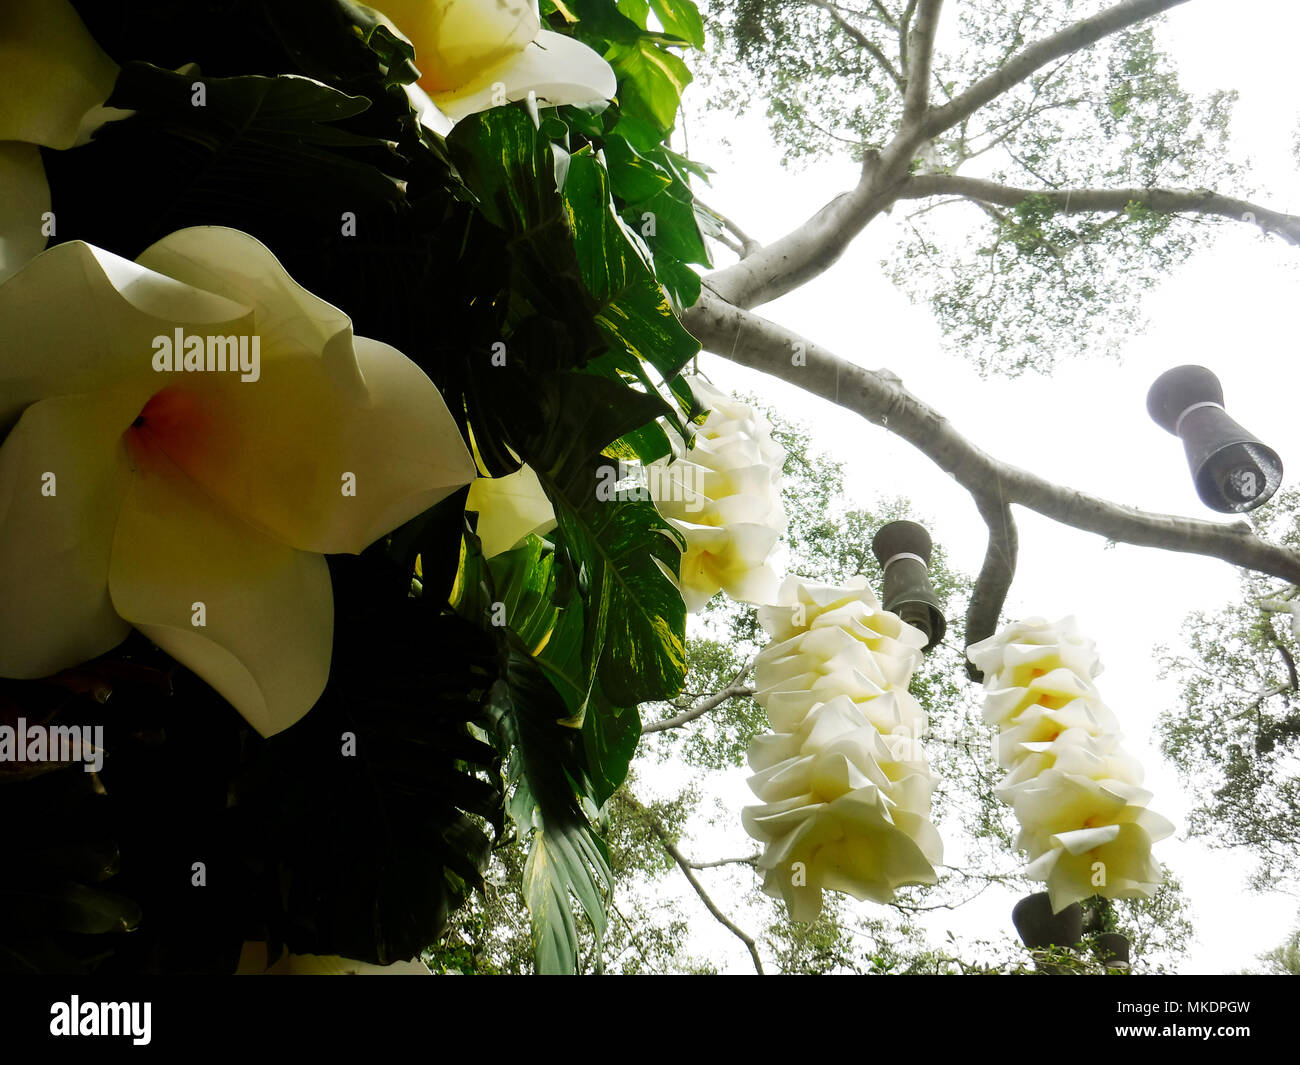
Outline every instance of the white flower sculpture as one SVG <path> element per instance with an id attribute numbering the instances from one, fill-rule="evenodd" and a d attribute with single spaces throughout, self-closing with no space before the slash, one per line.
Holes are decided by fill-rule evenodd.
<path id="1" fill-rule="evenodd" d="M 745 830 L 766 845 L 759 864 L 767 894 L 784 898 L 794 920 L 811 923 L 820 912 L 823 888 L 885 903 L 900 885 L 937 882 L 935 866 L 942 862 L 942 843 L 929 817 L 933 780 L 918 739 L 925 729 L 925 713 L 907 689 L 926 640 L 925 634 L 882 608 L 863 576 L 832 587 L 791 576 L 782 584 L 777 605 L 761 607 L 758 619 L 774 641 L 757 657 L 755 681 L 759 701 L 777 734 L 757 737 L 750 746 L 749 761 L 756 774 L 748 783 L 765 805 L 747 807 L 742 813 Z"/>
<path id="2" fill-rule="evenodd" d="M 1113 714 L 1102 702 L 1092 681 L 1102 670 L 1094 643 L 1078 634 L 1072 616 L 1052 624 L 1035 616 L 968 647 L 968 657 L 986 676 L 985 722 L 1000 729 L 994 745 L 998 763 L 1008 772 L 995 793 L 1013 807 L 1022 827 L 1016 845 L 1029 853 L 1028 877 L 1046 882 L 1054 913 L 1093 894 L 1116 898 L 1150 897 L 1163 877 L 1151 854 L 1151 844 L 1172 834 L 1172 824 L 1146 808 L 1152 794 L 1141 788 L 1142 768 L 1119 744 L 1122 738 Z"/>
<path id="3" fill-rule="evenodd" d="M 0 677 L 38 679 L 111 650 L 133 626 L 212 685 L 264 736 L 287 728 L 308 712 L 325 687 L 332 654 L 333 600 L 325 553 L 358 552 L 474 478 L 473 461 L 437 388 L 418 366 L 386 343 L 354 335 L 349 317 L 296 284 L 267 248 L 248 234 L 221 227 L 194 227 L 171 233 L 132 261 L 76 240 L 48 248 L 0 286 L 0 462 Z M 176 364 L 163 366 L 159 355 L 175 341 Z"/>
<path id="4" fill-rule="evenodd" d="M 767 419 L 747 405 L 715 390 L 699 378 L 685 378 L 710 413 L 694 437 L 694 448 L 684 457 L 652 463 L 652 490 L 659 512 L 685 536 L 687 545 L 681 564 L 679 585 L 689 613 L 700 610 L 719 589 L 740 602 L 769 603 L 775 596 L 778 578 L 766 561 L 788 525 L 780 500 L 781 472 L 786 452 L 773 441 Z"/>
<path id="5" fill-rule="evenodd" d="M 574 38 L 542 28 L 537 0 L 381 0 L 374 6 L 412 43 L 421 78 L 407 91 L 420 110 L 423 123 L 445 135 L 454 123 L 467 115 L 534 95 L 544 107 L 571 104 L 602 105 L 617 92 L 616 75 L 600 55 Z"/>
<path id="6" fill-rule="evenodd" d="M 68 149 L 87 143 L 96 129 L 106 121 L 126 117 L 132 112 L 102 107 L 114 86 L 120 68 L 98 47 L 68 0 L 43 0 L 39 3 L 0 0 L 0 189 L 0 282 L 44 248 L 50 233 L 50 194 L 39 148 Z"/>

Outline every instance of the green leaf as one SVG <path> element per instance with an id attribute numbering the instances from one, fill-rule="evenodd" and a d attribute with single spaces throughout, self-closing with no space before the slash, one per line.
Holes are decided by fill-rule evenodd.
<path id="1" fill-rule="evenodd" d="M 592 924 L 598 946 L 603 939 L 606 922 L 598 881 L 612 888 L 612 878 L 601 848 L 594 843 L 592 831 L 584 826 L 572 825 L 557 829 L 544 828 L 535 835 L 524 867 L 522 888 L 532 919 L 536 970 L 543 975 L 571 974 L 577 969 L 577 932 L 569 897 L 571 891 L 576 896 Z"/>
<path id="2" fill-rule="evenodd" d="M 365 159 L 390 155 L 383 142 L 335 125 L 358 117 L 371 106 L 365 97 L 351 96 L 304 77 L 262 77 L 200 78 L 207 96 L 204 106 L 194 106 L 194 78 L 133 61 L 124 65 L 108 103 L 135 112 L 129 122 L 109 123 L 78 153 L 50 153 L 45 166 L 59 220 L 59 239 L 82 239 L 129 258 L 174 229 L 197 224 L 235 226 L 275 245 L 269 234 L 300 233 L 309 247 L 330 246 L 342 210 L 349 209 L 366 219 L 393 218 L 404 202 L 400 183 Z"/>
<path id="3" fill-rule="evenodd" d="M 659 394 L 633 390 L 620 380 L 588 373 L 566 372 L 543 377 L 525 376 L 502 380 L 503 396 L 512 404 L 522 403 L 522 397 L 509 391 L 519 387 L 532 405 L 534 432 L 519 436 L 520 455 L 540 475 L 545 473 L 552 484 L 545 489 L 554 504 L 557 493 L 574 501 L 593 499 L 597 482 L 595 467 L 604 449 L 614 440 L 651 422 L 665 410 L 665 402 Z"/>
<path id="4" fill-rule="evenodd" d="M 594 665 L 611 700 L 622 706 L 677 694 L 684 678 L 684 606 L 673 582 L 679 571 L 682 540 L 649 502 L 601 500 L 598 489 L 609 482 L 610 460 L 600 454 L 608 445 L 650 421 L 664 404 L 658 394 L 636 392 L 611 379 L 572 372 L 536 382 L 532 391 L 544 433 L 521 442 L 522 455 L 537 474 L 556 512 L 560 533 L 556 548 L 564 550 L 580 587 L 583 624 L 582 676 L 589 678 Z M 576 681 L 581 688 L 590 688 L 588 680 Z"/>
<path id="5" fill-rule="evenodd" d="M 520 107 L 501 107 L 471 115 L 457 123 L 447 139 L 452 158 L 466 183 L 480 200 L 484 214 L 496 225 L 508 232 L 520 235 L 544 225 L 563 223 L 563 213 L 556 180 L 557 173 L 553 145 L 541 135 L 526 113 Z"/>
<path id="6" fill-rule="evenodd" d="M 565 498 L 555 501 L 559 526 L 575 561 L 588 570 L 591 591 L 585 608 L 589 635 L 594 627 L 604 635 L 597 671 L 602 687 L 613 702 L 623 706 L 678 695 L 685 678 L 685 607 L 672 579 L 678 576 L 683 543 L 679 535 L 658 513 L 652 502 L 628 500 L 598 501 L 593 495 L 579 506 Z"/>
<path id="7" fill-rule="evenodd" d="M 636 42 L 644 35 L 644 30 L 606 0 L 565 0 L 565 5 L 579 20 L 578 29 L 581 36 L 602 38 L 607 41 Z"/>
<path id="8" fill-rule="evenodd" d="M 704 34 L 703 23 L 697 7 L 693 0 L 648 0 L 665 31 L 683 39 L 699 50 L 704 48 Z"/>
<path id="9" fill-rule="evenodd" d="M 661 149 L 665 133 L 652 122 L 632 114 L 620 113 L 618 120 L 611 131 L 612 135 L 621 136 L 638 151 L 644 154 L 649 154 Z"/>
<path id="10" fill-rule="evenodd" d="M 527 654 L 516 637 L 506 639 L 504 672 L 488 699 L 498 716 L 500 732 L 518 752 L 511 765 L 515 790 L 510 802 L 510 813 L 521 833 L 535 830 L 522 884 L 532 919 L 536 965 L 539 973 L 573 973 L 577 967 L 577 934 L 569 897 L 571 892 L 583 907 L 599 942 L 605 930 L 604 898 L 613 886 L 605 845 L 593 830 L 582 807 L 587 790 L 577 756 L 575 732 L 555 723 L 565 705 L 534 659 Z"/>
<path id="11" fill-rule="evenodd" d="M 593 788 L 593 800 L 602 807 L 626 779 L 631 760 L 637 750 L 642 728 L 640 717 L 636 707 L 619 708 L 607 705 L 603 697 L 596 697 L 586 715 L 583 724 L 583 744 Z"/>
<path id="12" fill-rule="evenodd" d="M 644 229 L 648 214 L 654 218 L 654 232 L 645 237 L 655 255 L 656 262 L 661 256 L 708 266 L 712 265 L 696 216 L 693 199 L 687 189 L 683 197 L 680 187 L 665 189 L 649 199 L 629 208 L 625 213 L 630 225 L 641 223 Z"/>
<path id="13" fill-rule="evenodd" d="M 595 680 L 595 661 L 584 657 L 584 612 L 575 603 L 571 609 L 557 609 L 557 618 L 545 645 L 536 655 L 539 664 L 563 700 L 569 715 L 564 719 L 567 724 L 583 722 Z"/>
<path id="14" fill-rule="evenodd" d="M 130 899 L 117 894 L 79 884 L 69 883 L 46 900 L 42 900 L 45 910 L 44 918 L 56 926 L 67 931 L 84 934 L 100 934 L 129 931 L 139 924 L 143 915 L 139 905 Z"/>
<path id="15" fill-rule="evenodd" d="M 488 560 L 497 601 L 503 604 L 506 622 L 535 655 L 540 646 L 549 646 L 560 611 L 555 602 L 556 583 L 554 569 L 554 552 L 539 538 L 533 535 L 522 545 Z"/>
<path id="16" fill-rule="evenodd" d="M 674 127 L 682 93 L 692 79 L 686 64 L 677 56 L 657 46 L 650 40 L 642 38 L 634 42 L 615 44 L 607 57 L 619 78 L 619 101 L 624 113 L 652 122 L 663 133 Z"/>
<path id="17" fill-rule="evenodd" d="M 604 148 L 613 194 L 629 204 L 636 204 L 649 199 L 673 184 L 673 176 L 652 160 L 638 152 L 625 137 L 617 133 L 612 133 L 604 138 Z"/>
<path id="18" fill-rule="evenodd" d="M 642 28 L 646 27 L 650 8 L 648 0 L 617 0 L 618 10 L 638 26 Z"/>
<path id="19" fill-rule="evenodd" d="M 595 322 L 611 345 L 653 365 L 665 380 L 674 377 L 699 350 L 700 345 L 680 324 L 634 237 L 613 210 L 606 171 L 590 153 L 573 157 L 564 197 L 574 231 L 574 242 L 583 279 L 599 305 Z M 692 218 L 691 227 L 698 233 Z"/>
<path id="20" fill-rule="evenodd" d="M 661 283 L 674 302 L 675 309 L 682 310 L 692 307 L 699 299 L 702 286 L 701 276 L 687 264 L 671 257 L 656 254 L 656 271 Z"/>

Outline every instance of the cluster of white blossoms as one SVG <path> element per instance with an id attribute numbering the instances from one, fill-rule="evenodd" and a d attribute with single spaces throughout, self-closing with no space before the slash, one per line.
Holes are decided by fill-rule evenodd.
<path id="1" fill-rule="evenodd" d="M 995 742 L 997 761 L 1008 772 L 995 793 L 1013 807 L 1022 827 L 1016 844 L 1029 854 L 1028 877 L 1046 882 L 1054 913 L 1092 895 L 1121 898 L 1151 896 L 1163 877 L 1151 854 L 1151 844 L 1172 834 L 1172 824 L 1146 808 L 1152 794 L 1141 788 L 1142 768 L 1122 747 L 1118 724 L 1091 681 L 1102 671 L 1094 642 L 1079 635 L 1073 617 L 1050 624 L 1038 616 L 1008 626 L 994 636 L 968 647 L 969 659 L 985 674 L 985 721 L 1000 730 Z"/>
<path id="2" fill-rule="evenodd" d="M 694 445 L 687 456 L 653 463 L 650 471 L 657 486 L 652 492 L 659 512 L 685 536 L 687 546 L 681 562 L 679 587 L 689 612 L 699 611 L 719 589 L 738 602 L 769 603 L 775 595 L 779 578 L 766 562 L 789 524 L 779 497 L 785 452 L 772 438 L 768 421 L 752 407 L 719 392 L 697 377 L 686 377 L 691 388 L 710 413 L 694 437 Z"/>
<path id="3" fill-rule="evenodd" d="M 840 586 L 824 585 L 793 576 L 784 580 L 776 604 L 759 609 L 759 620 L 772 639 L 756 662 L 757 700 L 764 708 L 776 734 L 757 737 L 750 746 L 749 761 L 756 774 L 748 783 L 764 804 L 743 810 L 744 827 L 766 846 L 758 864 L 767 894 L 784 898 L 793 919 L 810 923 L 820 914 L 822 889 L 839 890 L 860 899 L 889 903 L 899 885 L 936 883 L 935 866 L 942 862 L 942 843 L 929 817 L 933 779 L 919 741 L 926 725 L 924 711 L 907 690 L 927 637 L 882 607 L 863 576 Z"/>

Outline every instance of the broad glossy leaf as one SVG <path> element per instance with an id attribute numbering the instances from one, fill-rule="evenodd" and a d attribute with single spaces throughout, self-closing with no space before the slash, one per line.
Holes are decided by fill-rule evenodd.
<path id="1" fill-rule="evenodd" d="M 696 4 L 690 0 L 648 0 L 664 30 L 690 43 L 693 47 L 702 49 L 704 45 L 704 33 L 702 20 Z"/>
<path id="2" fill-rule="evenodd" d="M 677 56 L 655 44 L 652 40 L 643 37 L 635 42 L 614 44 L 607 57 L 619 77 L 619 101 L 624 112 L 651 121 L 664 133 L 675 125 L 682 92 L 692 79 L 686 64 Z"/>
<path id="3" fill-rule="evenodd" d="M 637 151 L 624 136 L 614 133 L 604 138 L 604 147 L 613 193 L 627 204 L 638 204 L 649 199 L 673 184 L 673 176 L 648 157 Z"/>
<path id="4" fill-rule="evenodd" d="M 520 833 L 535 831 L 524 873 L 523 890 L 532 916 L 536 964 L 540 973 L 572 973 L 576 967 L 577 935 L 569 894 L 578 898 L 599 940 L 605 931 L 604 898 L 613 886 L 605 847 L 587 819 L 577 787 L 586 793 L 575 731 L 557 723 L 564 711 L 564 702 L 537 663 L 514 637 L 507 636 L 504 649 L 505 669 L 502 678 L 493 686 L 489 701 L 498 717 L 501 734 L 517 750 L 510 767 L 514 791 L 508 807 Z"/>
<path id="5" fill-rule="evenodd" d="M 614 212 L 609 192 L 608 175 L 596 159 L 589 154 L 574 155 L 564 196 L 573 226 L 575 247 L 585 283 L 600 305 L 595 320 L 610 344 L 654 366 L 665 380 L 674 377 L 699 350 L 699 343 L 684 329 L 625 225 Z"/>
<path id="6" fill-rule="evenodd" d="M 564 498 L 556 503 L 557 518 L 573 558 L 589 569 L 591 590 L 586 606 L 587 626 L 598 626 L 604 637 L 596 672 L 606 693 L 617 705 L 634 705 L 647 700 L 668 698 L 680 692 L 685 675 L 685 607 L 672 579 L 678 575 L 683 545 L 678 533 L 660 516 L 652 503 L 629 500 L 598 501 L 594 496 L 579 506 Z"/>
<path id="7" fill-rule="evenodd" d="M 603 698 L 595 698 L 590 703 L 583 725 L 583 741 L 590 777 L 593 787 L 593 802 L 602 807 L 624 781 L 641 736 L 641 722 L 638 710 L 635 706 L 623 708 L 609 706 Z"/>

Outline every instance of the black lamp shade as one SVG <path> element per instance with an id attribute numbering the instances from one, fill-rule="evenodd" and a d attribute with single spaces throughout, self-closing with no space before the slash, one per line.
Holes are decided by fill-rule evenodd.
<path id="1" fill-rule="evenodd" d="M 1120 933 L 1112 932 L 1098 934 L 1094 944 L 1094 953 L 1100 963 L 1108 969 L 1127 970 L 1130 966 L 1130 945 L 1127 937 Z"/>
<path id="2" fill-rule="evenodd" d="M 1163 373 L 1153 384 L 1146 399 L 1149 413 L 1158 425 L 1182 439 L 1198 495 L 1205 505 L 1219 512 L 1234 513 L 1252 510 L 1267 501 L 1281 484 L 1283 472 L 1279 455 L 1231 418 L 1223 408 L 1223 392 L 1217 377 L 1205 367 L 1186 364 Z"/>
<path id="3" fill-rule="evenodd" d="M 1053 945 L 1063 948 L 1072 948 L 1082 940 L 1083 908 L 1077 903 L 1070 904 L 1057 913 L 1053 913 L 1049 895 L 1045 892 L 1038 892 L 1022 898 L 1013 908 L 1012 919 L 1017 931 L 1026 947 L 1032 950 L 1044 949 Z"/>
<path id="4" fill-rule="evenodd" d="M 884 571 L 882 605 L 925 633 L 928 638 L 924 650 L 928 651 L 940 642 L 947 630 L 943 607 L 931 584 L 928 571 L 932 550 L 932 540 L 924 527 L 912 521 L 895 521 L 882 526 L 873 538 L 872 549 Z"/>

